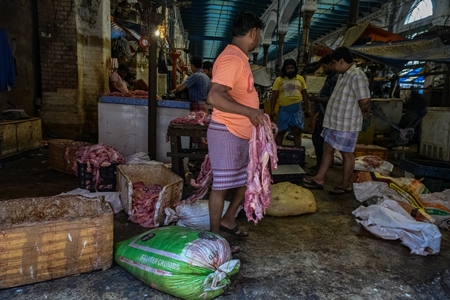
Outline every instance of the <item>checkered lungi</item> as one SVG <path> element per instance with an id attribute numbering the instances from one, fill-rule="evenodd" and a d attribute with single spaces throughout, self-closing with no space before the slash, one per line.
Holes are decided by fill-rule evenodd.
<path id="1" fill-rule="evenodd" d="M 358 131 L 354 132 L 339 131 L 327 128 L 324 128 L 321 134 L 325 142 L 329 144 L 334 149 L 344 152 L 353 153 L 356 145 L 359 133 Z"/>
<path id="2" fill-rule="evenodd" d="M 207 130 L 208 148 L 213 176 L 212 190 L 224 190 L 244 186 L 247 184 L 247 166 L 249 162 L 249 141 L 236 136 L 230 132 L 228 130 L 225 125 L 219 123 L 212 120 Z"/>

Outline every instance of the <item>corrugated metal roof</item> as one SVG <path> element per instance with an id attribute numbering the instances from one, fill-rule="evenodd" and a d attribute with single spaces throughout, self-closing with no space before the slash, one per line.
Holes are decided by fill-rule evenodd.
<path id="1" fill-rule="evenodd" d="M 180 12 L 184 28 L 189 33 L 188 38 L 190 41 L 189 49 L 191 54 L 201 56 L 205 60 L 214 61 L 217 56 L 232 39 L 232 25 L 234 17 L 237 12 L 244 10 L 252 11 L 257 15 L 261 17 L 274 0 L 191 0 L 190 7 L 180 8 Z M 310 31 L 310 41 L 313 41 L 346 25 L 347 24 L 350 5 L 350 0 L 318 0 L 317 3 L 318 8 L 313 16 Z M 288 23 L 288 31 L 285 38 L 284 53 L 290 52 L 295 49 L 301 40 L 301 36 L 302 32 L 299 33 L 299 12 L 301 0 L 298 3 Z M 381 7 L 385 0 L 359 0 L 359 17 L 363 17 Z M 269 61 L 275 59 L 277 55 L 277 46 L 276 37 L 273 35 L 271 45 L 269 48 Z M 261 46 L 258 56 L 258 63 L 262 63 L 263 57 L 263 51 Z"/>

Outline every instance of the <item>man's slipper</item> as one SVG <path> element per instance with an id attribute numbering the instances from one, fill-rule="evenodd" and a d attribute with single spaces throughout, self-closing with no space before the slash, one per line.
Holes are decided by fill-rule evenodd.
<path id="1" fill-rule="evenodd" d="M 244 231 L 240 231 L 239 228 L 239 226 L 237 225 L 233 228 L 231 229 L 224 226 L 220 225 L 220 230 L 227 233 L 234 235 L 238 237 L 248 237 L 248 233 Z"/>
<path id="2" fill-rule="evenodd" d="M 309 179 L 303 178 L 302 181 L 304 187 L 310 189 L 317 189 L 322 190 L 324 189 L 324 185 L 322 184 L 320 184 L 315 181 L 311 179 Z"/>
<path id="3" fill-rule="evenodd" d="M 338 187 L 334 187 L 333 189 L 329 191 L 329 194 L 332 195 L 341 195 L 349 193 L 351 193 L 354 191 L 351 189 L 346 189 Z"/>

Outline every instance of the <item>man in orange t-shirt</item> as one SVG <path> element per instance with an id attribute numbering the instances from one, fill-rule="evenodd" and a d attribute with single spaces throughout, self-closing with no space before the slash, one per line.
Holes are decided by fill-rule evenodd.
<path id="1" fill-rule="evenodd" d="M 212 120 L 209 126 L 207 135 L 208 141 L 208 150 L 210 158 L 213 176 L 213 183 L 209 201 L 210 223 L 210 231 L 218 234 L 222 231 L 242 237 L 248 236 L 246 232 L 240 230 L 236 223 L 235 216 L 238 208 L 244 200 L 247 180 L 246 168 L 249 162 L 249 147 L 248 142 L 251 136 L 253 126 L 264 123 L 264 113 L 259 108 L 259 102 L 258 95 L 254 87 L 254 82 L 247 54 L 255 49 L 259 42 L 260 31 L 263 27 L 263 22 L 252 12 L 239 12 L 235 18 L 233 26 L 233 42 L 227 46 L 214 63 L 211 89 L 206 100 L 213 106 Z M 237 188 L 225 216 L 221 217 L 227 190 Z M 231 249 L 234 254 L 240 250 L 237 246 L 231 245 Z"/>

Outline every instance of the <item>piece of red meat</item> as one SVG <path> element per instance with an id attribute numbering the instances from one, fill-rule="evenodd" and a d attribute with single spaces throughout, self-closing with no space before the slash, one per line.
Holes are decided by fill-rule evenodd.
<path id="1" fill-rule="evenodd" d="M 271 194 L 271 180 L 270 167 L 276 170 L 278 161 L 277 154 L 277 147 L 274 140 L 273 133 L 273 126 L 268 115 L 266 115 L 266 119 L 263 125 L 253 128 L 251 138 L 249 142 L 249 151 L 250 161 L 247 170 L 247 188 L 245 194 L 244 208 L 248 221 L 253 221 L 256 223 L 262 218 L 270 204 Z"/>
<path id="2" fill-rule="evenodd" d="M 102 179 L 99 172 L 100 167 L 110 166 L 113 163 L 120 164 L 124 162 L 124 158 L 122 156 L 118 151 L 111 147 L 104 144 L 100 143 L 98 144 L 81 147 L 77 150 L 76 155 L 72 169 L 78 174 L 78 163 L 86 163 L 87 167 L 86 172 L 92 174 L 92 178 L 96 191 L 102 188 L 106 188 L 106 186 L 102 186 Z"/>
<path id="3" fill-rule="evenodd" d="M 158 201 L 160 192 L 162 191 L 162 186 L 158 185 L 150 185 L 146 186 L 143 182 L 133 182 L 132 205 L 132 211 L 129 220 L 140 225 L 141 226 L 146 228 L 150 228 L 155 227 L 154 221 L 154 217 L 156 205 Z"/>

